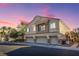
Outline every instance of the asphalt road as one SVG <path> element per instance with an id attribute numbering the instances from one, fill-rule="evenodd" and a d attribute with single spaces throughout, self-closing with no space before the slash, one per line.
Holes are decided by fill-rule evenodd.
<path id="1" fill-rule="evenodd" d="M 79 56 L 79 51 L 75 51 L 62 49 L 53 48 L 49 48 L 41 47 L 33 46 L 28 48 L 26 47 L 22 47 L 24 48 L 17 49 L 8 53 L 7 54 L 7 55 L 12 56 Z"/>
<path id="2" fill-rule="evenodd" d="M 48 48 L 48 47 L 31 46 L 31 47 L 27 47 L 28 46 L 20 47 L 21 45 L 11 44 L 11 45 L 8 45 L 8 42 L 7 45 L 5 45 L 4 44 L 2 45 L 2 42 L 0 47 L 0 51 L 2 53 L 2 51 L 5 53 L 5 55 L 7 55 L 7 56 L 79 56 L 79 51 L 76 51 L 76 50 L 67 50 L 68 49 Z M 13 47 L 14 45 L 15 47 Z M 9 50 L 11 50 L 10 52 Z M 6 52 L 4 52 L 5 50 Z M 19 47 L 19 48 L 16 48 Z M 8 46 L 6 47 L 6 46 Z M 1 50 L 3 50 L 1 51 Z M 3 55 L 3 54 L 2 54 Z"/>

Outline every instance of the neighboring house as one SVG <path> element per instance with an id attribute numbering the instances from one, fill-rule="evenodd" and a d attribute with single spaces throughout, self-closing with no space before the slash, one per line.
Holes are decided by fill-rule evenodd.
<path id="1" fill-rule="evenodd" d="M 44 43 L 55 44 L 59 44 L 59 41 L 63 39 L 65 39 L 65 38 L 64 34 L 70 30 L 63 22 L 62 20 L 61 22 L 61 19 L 54 18 L 39 16 L 35 16 L 33 20 L 27 25 L 27 31 L 25 37 L 25 41 L 28 42 L 40 43 Z"/>
<path id="2" fill-rule="evenodd" d="M 72 30 L 75 31 L 73 32 L 79 33 L 79 28 L 76 28 Z"/>

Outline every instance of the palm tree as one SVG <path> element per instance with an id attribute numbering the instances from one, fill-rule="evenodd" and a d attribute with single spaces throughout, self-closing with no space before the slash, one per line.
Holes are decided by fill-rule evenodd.
<path id="1" fill-rule="evenodd" d="M 17 29 L 18 27 L 18 35 L 22 38 L 20 39 L 24 40 L 24 36 L 26 32 L 26 29 L 27 23 L 26 23 L 22 21 L 18 26 Z"/>
<path id="2" fill-rule="evenodd" d="M 6 31 L 7 29 L 6 35 L 7 36 L 5 36 L 7 41 L 11 41 L 16 40 L 17 36 L 18 38 L 17 34 L 17 30 L 15 28 L 7 27 Z"/>
<path id="3" fill-rule="evenodd" d="M 7 27 L 7 39 L 10 40 L 10 35 L 12 34 L 10 34 L 12 30 L 12 28 L 11 27 Z"/>
<path id="4" fill-rule="evenodd" d="M 6 41 L 6 32 L 7 28 L 8 27 L 5 26 L 1 27 L 2 32 L 1 30 L 1 36 L 2 40 Z"/>

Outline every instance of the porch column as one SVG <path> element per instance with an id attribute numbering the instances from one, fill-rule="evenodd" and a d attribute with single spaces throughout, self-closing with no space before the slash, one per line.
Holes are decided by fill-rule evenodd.
<path id="1" fill-rule="evenodd" d="M 51 44 L 51 40 L 49 36 L 47 36 L 47 43 L 50 44 Z"/>
<path id="2" fill-rule="evenodd" d="M 25 34 L 24 37 L 24 41 L 27 41 L 26 36 Z"/>
<path id="3" fill-rule="evenodd" d="M 36 43 L 37 40 L 35 36 L 33 36 L 34 43 Z"/>

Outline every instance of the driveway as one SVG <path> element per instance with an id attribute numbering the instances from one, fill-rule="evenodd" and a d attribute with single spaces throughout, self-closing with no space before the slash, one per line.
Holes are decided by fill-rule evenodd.
<path id="1" fill-rule="evenodd" d="M 39 45 L 35 44 L 37 45 L 30 43 L 15 43 L 17 44 L 13 43 L 4 43 L 6 44 L 2 43 L 4 44 L 1 43 L 0 48 L 0 55 L 1 55 L 5 56 L 3 55 L 11 56 L 79 56 L 79 48 L 73 48 L 67 47 L 63 47 L 55 45 L 56 46 L 52 45 Z"/>

